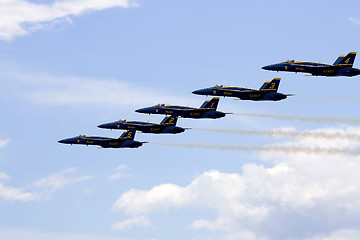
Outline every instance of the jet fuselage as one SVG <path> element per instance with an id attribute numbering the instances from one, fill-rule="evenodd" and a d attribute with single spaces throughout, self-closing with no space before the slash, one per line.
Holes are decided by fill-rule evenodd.
<path id="1" fill-rule="evenodd" d="M 157 105 L 155 106 L 138 109 L 135 111 L 139 113 L 154 114 L 169 114 L 183 117 L 184 118 L 192 118 L 196 119 L 205 118 L 211 118 L 213 119 L 225 117 L 226 114 L 222 112 L 218 111 L 214 109 L 195 108 L 182 106 L 175 106 L 165 105 L 161 104 L 163 105 Z"/>
<path id="2" fill-rule="evenodd" d="M 268 65 L 261 68 L 265 70 L 276 71 L 299 72 L 309 73 L 315 76 L 345 76 L 350 77 L 355 76 L 360 74 L 360 69 L 354 68 L 352 66 L 356 53 L 349 53 L 348 56 L 350 55 L 351 59 L 350 64 L 345 63 L 335 64 L 334 65 L 321 63 L 310 62 L 296 61 L 292 60 L 280 63 Z M 347 58 L 347 56 L 342 56 L 338 58 Z"/>
<path id="3" fill-rule="evenodd" d="M 234 97 L 243 100 L 264 101 L 264 100 L 277 101 L 287 98 L 287 95 L 281 93 L 266 91 L 262 91 L 254 89 L 251 89 L 239 87 L 230 87 L 214 86 L 216 87 L 212 87 L 198 90 L 192 92 L 193 94 L 204 95 L 218 96 L 229 97 Z"/>
<path id="4" fill-rule="evenodd" d="M 143 143 L 129 139 L 123 138 L 110 138 L 106 137 L 90 136 L 80 135 L 80 136 L 64 139 L 57 142 L 65 144 L 72 144 L 93 145 L 97 145 L 103 148 L 137 148 L 143 145 Z"/>
<path id="5" fill-rule="evenodd" d="M 172 125 L 166 124 L 160 124 L 152 123 L 137 121 L 117 121 L 115 122 L 114 122 L 102 124 L 98 126 L 99 128 L 110 129 L 116 129 L 133 130 L 137 130 L 146 133 L 153 133 L 157 134 L 164 133 L 169 133 L 174 134 L 183 132 L 186 130 L 183 128 Z"/>

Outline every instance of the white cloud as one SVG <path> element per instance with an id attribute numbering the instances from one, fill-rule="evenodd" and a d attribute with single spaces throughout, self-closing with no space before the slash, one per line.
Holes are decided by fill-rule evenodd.
<path id="1" fill-rule="evenodd" d="M 126 192 L 122 195 L 114 205 L 114 209 L 122 211 L 130 215 L 136 215 L 158 210 L 163 211 L 167 210 L 169 207 L 186 205 L 190 202 L 190 198 L 187 194 L 186 189 L 176 185 L 172 184 L 162 184 L 148 191 L 137 190 L 133 189 Z"/>
<path id="2" fill-rule="evenodd" d="M 6 73 L 2 72 L 1 75 L 4 79 L 8 79 L 12 83 L 17 85 L 17 92 L 12 93 L 19 97 L 37 104 L 54 105 L 82 105 L 91 104 L 92 106 L 97 105 L 118 106 L 155 104 L 162 103 L 177 103 L 186 102 L 187 99 L 175 96 L 167 91 L 159 89 L 155 90 L 151 88 L 144 87 L 123 81 L 117 80 L 84 78 L 78 77 L 55 77 L 50 75 L 42 74 L 8 72 Z"/>
<path id="3" fill-rule="evenodd" d="M 114 180 L 130 177 L 130 174 L 127 174 L 123 173 L 123 169 L 124 171 L 127 167 L 127 165 L 123 164 L 119 165 L 116 169 L 117 171 L 116 173 L 109 176 L 108 179 L 110 180 Z"/>
<path id="4" fill-rule="evenodd" d="M 10 141 L 10 139 L 0 139 L 0 148 L 5 148 Z"/>
<path id="5" fill-rule="evenodd" d="M 358 229 L 345 229 L 337 231 L 331 233 L 327 235 L 321 235 L 311 238 L 305 239 L 308 240 L 356 240 L 360 239 L 360 230 Z"/>
<path id="6" fill-rule="evenodd" d="M 11 178 L 4 172 L 0 172 L 0 180 L 8 180 Z"/>
<path id="7" fill-rule="evenodd" d="M 198 176 L 189 184 L 185 186 L 181 186 L 174 184 L 161 184 L 148 190 L 132 189 L 122 194 L 114 204 L 113 209 L 132 216 L 141 216 L 156 212 L 170 211 L 172 209 L 192 209 L 198 207 L 213 209 L 217 212 L 217 217 L 213 219 L 204 219 L 194 213 L 190 227 L 194 229 L 206 228 L 213 231 L 218 230 L 226 232 L 225 239 L 247 239 L 343 239 L 347 236 L 358 236 L 358 233 L 340 231 L 360 224 L 360 177 L 358 173 L 360 168 L 360 157 L 348 155 L 317 154 L 302 152 L 295 152 L 291 154 L 286 154 L 279 152 L 266 152 L 259 155 L 261 159 L 271 163 L 270 168 L 257 164 L 245 164 L 242 168 L 242 173 L 226 173 L 215 170 L 208 171 Z M 347 148 L 353 151 L 359 149 L 360 143 L 341 139 L 323 139 L 307 137 L 303 139 L 299 139 L 283 144 L 287 146 L 296 146 L 329 149 L 334 147 Z M 335 129 L 314 130 L 329 133 Z"/>
<path id="8" fill-rule="evenodd" d="M 70 240 L 77 240 L 81 239 L 92 240 L 123 240 L 128 238 L 117 237 L 113 237 L 101 235 L 88 234 L 82 233 L 76 233 L 44 232 L 36 230 L 27 229 L 5 228 L 0 228 L 0 239 L 5 239 L 28 240 L 65 240 L 63 239 Z"/>
<path id="9" fill-rule="evenodd" d="M 88 180 L 93 178 L 94 177 L 89 175 L 78 177 L 67 177 L 66 175 L 68 174 L 76 171 L 76 169 L 72 168 L 64 170 L 58 173 L 53 174 L 47 177 L 37 180 L 34 184 L 35 186 L 43 188 L 46 193 L 52 193 L 59 189 L 64 187 L 68 185 L 83 181 Z"/>
<path id="10" fill-rule="evenodd" d="M 20 188 L 7 187 L 0 183 L 0 197 L 4 199 L 4 200 L 13 201 L 17 200 L 18 201 L 26 201 L 39 200 L 40 198 L 40 196 L 36 193 L 27 192 Z"/>
<path id="11" fill-rule="evenodd" d="M 349 17 L 346 19 L 356 25 L 360 25 L 360 19 L 359 18 Z"/>
<path id="12" fill-rule="evenodd" d="M 127 165 L 123 164 L 121 164 L 115 169 L 119 170 L 123 170 L 127 168 Z"/>
<path id="13" fill-rule="evenodd" d="M 38 200 L 40 199 L 40 195 L 36 193 L 28 192 L 21 188 L 18 188 L 6 186 L 2 183 L 0 182 L 0 198 L 1 198 L 7 201 L 27 201 Z M 9 175 L 4 172 L 0 172 L 0 181 L 4 180 L 9 180 L 11 179 Z"/>
<path id="14" fill-rule="evenodd" d="M 82 14 L 114 7 L 124 7 L 122 8 L 136 7 L 137 3 L 133 0 L 100 0 L 102 1 L 94 0 L 65 0 L 55 1 L 51 4 L 39 4 L 23 0 L 2 0 L 0 3 L 0 14 L 1 18 L 0 27 L 0 39 L 7 41 L 12 41 L 15 37 L 27 35 L 36 30 L 44 28 L 50 24 L 65 20 L 70 21 L 70 16 L 78 16 Z"/>
<path id="15" fill-rule="evenodd" d="M 140 226 L 142 227 L 151 225 L 151 223 L 147 216 L 139 216 L 138 217 L 130 218 L 123 221 L 118 222 L 112 226 L 112 230 L 119 230 L 130 229 L 134 227 L 135 226 Z"/>
<path id="16" fill-rule="evenodd" d="M 59 173 L 56 173 L 44 178 L 42 178 L 34 182 L 34 186 L 42 189 L 38 192 L 29 192 L 21 188 L 17 188 L 5 186 L 4 184 L 0 182 L 0 197 L 5 200 L 12 201 L 16 200 L 21 201 L 44 200 L 49 199 L 51 194 L 57 190 L 66 186 L 79 182 L 91 179 L 93 176 L 88 175 L 77 177 L 67 177 L 66 175 L 76 171 L 74 168 L 70 168 Z M 0 180 L 10 180 L 10 177 L 4 172 L 0 172 Z"/>

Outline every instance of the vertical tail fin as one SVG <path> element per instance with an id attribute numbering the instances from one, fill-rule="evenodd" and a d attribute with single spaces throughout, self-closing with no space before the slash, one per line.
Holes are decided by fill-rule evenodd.
<path id="1" fill-rule="evenodd" d="M 122 138 L 126 138 L 132 140 L 133 140 L 135 136 L 136 130 L 130 130 L 123 132 L 123 134 L 119 137 Z"/>
<path id="2" fill-rule="evenodd" d="M 200 109 L 203 108 L 208 108 L 216 110 L 219 102 L 220 97 L 219 99 L 219 97 L 215 97 L 210 100 L 206 100 L 201 106 Z"/>
<path id="3" fill-rule="evenodd" d="M 178 116 L 172 115 L 171 116 L 167 116 L 162 120 L 160 124 L 164 124 L 171 125 L 175 126 L 177 122 L 178 118 Z"/>
<path id="4" fill-rule="evenodd" d="M 346 55 L 342 55 L 340 56 L 339 56 L 335 62 L 334 61 L 333 65 L 338 65 L 340 62 L 345 56 Z"/>
<path id="5" fill-rule="evenodd" d="M 261 90 L 272 91 L 277 92 L 280 82 L 281 78 L 275 78 L 271 81 L 267 81 L 261 86 L 259 90 Z"/>
<path id="6" fill-rule="evenodd" d="M 351 52 L 349 53 L 344 57 L 336 64 L 333 65 L 347 66 L 351 66 L 352 67 L 357 53 L 355 52 Z M 340 58 L 339 56 L 338 60 Z"/>

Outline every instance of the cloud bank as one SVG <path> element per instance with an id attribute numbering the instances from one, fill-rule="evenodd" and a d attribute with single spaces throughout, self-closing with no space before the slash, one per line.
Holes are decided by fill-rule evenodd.
<path id="1" fill-rule="evenodd" d="M 151 225 L 151 223 L 147 216 L 139 216 L 137 217 L 131 218 L 117 223 L 112 226 L 112 230 L 119 230 L 130 229 L 136 226 L 140 226 L 142 227 Z"/>
<path id="2" fill-rule="evenodd" d="M 93 234 L 79 233 L 75 233 L 67 232 L 69 233 L 57 232 L 48 232 L 36 230 L 29 229 L 11 228 L 0 228 L 0 239 L 5 239 L 28 240 L 65 240 L 63 239 L 70 240 L 77 240 L 81 239 L 92 240 L 129 240 L 128 238 L 118 237 L 114 237 L 102 235 Z"/>
<path id="3" fill-rule="evenodd" d="M 42 29 L 50 25 L 60 21 L 71 21 L 70 16 L 79 16 L 85 13 L 89 13 L 93 11 L 100 11 L 109 8 L 118 7 L 129 8 L 138 6 L 135 0 L 103 0 L 99 1 L 95 0 L 65 0 L 55 1 L 51 4 L 39 4 L 24 0 L 2 0 L 0 3 L 0 14 L 1 18 L 0 25 L 0 39 L 6 41 L 10 41 L 17 37 L 27 35 L 36 30 Z"/>
<path id="4" fill-rule="evenodd" d="M 59 189 L 72 184 L 83 181 L 88 180 L 93 178 L 93 176 L 89 175 L 87 175 L 79 177 L 68 177 L 66 176 L 67 174 L 75 172 L 76 170 L 75 168 L 71 168 L 62 171 L 58 173 L 55 173 L 47 177 L 38 180 L 33 184 L 37 187 L 38 187 L 42 188 L 45 193 L 50 194 L 54 192 Z"/>
<path id="5" fill-rule="evenodd" d="M 29 72 L 25 73 L 11 71 L 9 72 L 2 72 L 0 76 L 10 82 L 10 84 L 16 84 L 16 91 L 8 93 L 14 94 L 17 99 L 23 99 L 30 103 L 58 106 L 91 105 L 124 106 L 145 105 L 163 103 L 170 103 L 174 104 L 184 102 L 188 102 L 188 98 L 178 97 L 165 89 L 155 89 L 115 79 L 102 79 L 75 77 L 68 76 L 64 77 L 57 77 L 45 74 L 38 74 Z"/>
<path id="6" fill-rule="evenodd" d="M 133 217 L 148 215 L 157 212 L 166 212 L 175 209 L 190 209 L 193 213 L 188 221 L 191 229 L 205 229 L 224 232 L 223 239 L 304 239 L 331 240 L 354 239 L 359 237 L 358 227 L 360 223 L 360 176 L 358 172 L 360 168 L 360 156 L 321 154 L 311 154 L 304 152 L 290 154 L 284 154 L 280 152 L 259 153 L 259 158 L 269 163 L 265 166 L 261 164 L 244 164 L 241 173 L 228 173 L 215 170 L 206 171 L 193 179 L 189 184 L 184 186 L 168 183 L 157 185 L 148 190 L 132 189 L 122 194 L 113 205 L 114 210 Z M 335 146 L 352 149 L 358 149 L 360 144 L 340 139 L 319 139 L 310 137 L 305 139 L 298 139 L 285 143 L 292 145 L 311 146 L 327 149 Z M 213 219 L 207 219 L 196 213 L 198 207 L 216 210 L 217 216 Z M 326 128 L 315 131 L 326 132 Z"/>
<path id="7" fill-rule="evenodd" d="M 72 173 L 76 172 L 76 169 L 72 168 L 61 171 L 60 173 L 55 173 L 47 177 L 42 178 L 34 182 L 32 185 L 39 189 L 38 191 L 29 191 L 22 188 L 18 188 L 6 186 L 1 182 L 0 183 L 0 198 L 7 201 L 27 201 L 42 200 L 46 200 L 50 199 L 51 194 L 61 188 L 83 181 L 93 178 L 93 176 L 88 175 L 77 177 L 72 177 L 66 176 Z M 0 181 L 11 180 L 10 177 L 4 172 L 0 172 Z"/>
<path id="8" fill-rule="evenodd" d="M 10 201 L 27 201 L 38 200 L 40 199 L 40 195 L 36 193 L 28 192 L 21 188 L 8 187 L 3 185 L 4 184 L 0 183 L 0 197 L 5 200 Z"/>
<path id="9" fill-rule="evenodd" d="M 346 19 L 355 25 L 360 25 L 360 19 L 359 18 L 349 17 Z"/>
<path id="10" fill-rule="evenodd" d="M 0 139 L 0 148 L 5 148 L 10 141 L 10 139 Z"/>

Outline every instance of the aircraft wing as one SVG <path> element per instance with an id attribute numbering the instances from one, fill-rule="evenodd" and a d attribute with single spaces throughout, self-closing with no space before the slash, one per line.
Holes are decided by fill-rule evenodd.
<path id="1" fill-rule="evenodd" d="M 166 108 L 166 110 L 170 110 L 176 112 L 192 112 L 201 111 L 212 110 L 215 108 L 192 108 L 188 107 L 190 108 L 177 109 L 179 108 Z"/>
<path id="2" fill-rule="evenodd" d="M 200 110 L 201 111 L 214 110 L 216 109 L 214 108 L 200 108 L 195 110 L 199 111 Z"/>
<path id="3" fill-rule="evenodd" d="M 293 66 L 302 68 L 315 69 L 320 69 L 318 68 L 325 69 L 332 69 L 336 68 L 337 70 L 338 66 L 336 66 L 328 64 L 319 63 L 309 64 L 303 64 L 299 63 L 301 64 L 293 64 Z"/>
<path id="4" fill-rule="evenodd" d="M 127 123 L 128 126 L 147 126 L 151 127 L 154 126 L 158 126 L 158 124 L 148 123 L 142 124 L 144 123 Z"/>
<path id="5" fill-rule="evenodd" d="M 106 138 L 102 139 L 101 139 L 98 141 L 105 142 L 114 142 L 118 141 L 118 139 Z"/>
<path id="6" fill-rule="evenodd" d="M 176 112 L 187 112 L 192 111 L 199 110 L 198 108 L 186 107 L 179 108 L 175 107 L 166 107 L 165 110 L 170 110 Z"/>

